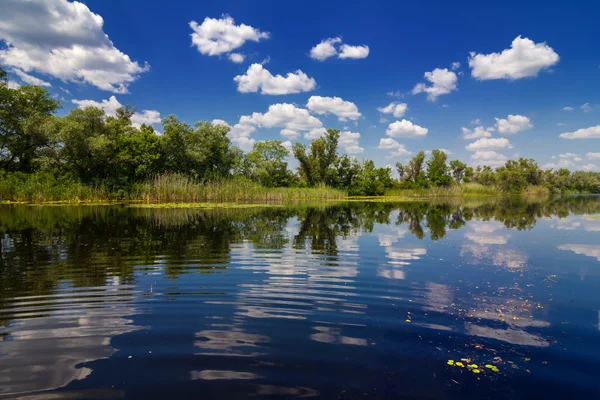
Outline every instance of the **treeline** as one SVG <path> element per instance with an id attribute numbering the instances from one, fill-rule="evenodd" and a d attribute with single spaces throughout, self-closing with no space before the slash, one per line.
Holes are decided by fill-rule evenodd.
<path id="1" fill-rule="evenodd" d="M 207 183 L 236 180 L 253 183 L 253 188 L 334 188 L 352 195 L 382 195 L 396 190 L 441 188 L 449 190 L 469 183 L 471 188 L 514 193 L 521 193 L 535 186 L 555 193 L 576 192 L 600 193 L 600 174 L 562 169 L 555 171 L 543 171 L 534 160 L 522 158 L 495 169 L 485 166 L 474 169 L 457 160 L 448 162 L 446 153 L 434 149 L 429 156 L 421 151 L 405 165 L 395 164 L 399 179 L 395 178 L 390 167 L 377 168 L 372 160 L 360 160 L 338 152 L 339 131 L 330 129 L 324 136 L 311 142 L 309 146 L 296 142 L 291 152 L 278 140 L 269 140 L 256 143 L 252 151 L 245 153 L 232 144 L 228 136 L 229 126 L 198 122 L 192 126 L 170 115 L 163 120 L 163 133 L 158 135 L 150 125 L 134 126 L 131 121 L 135 109 L 127 105 L 117 110 L 116 116 L 106 116 L 103 110 L 92 107 L 71 110 L 66 116 L 55 116 L 62 104 L 40 86 L 22 86 L 15 89 L 8 87 L 6 74 L 0 67 L 0 200 L 19 198 L 16 191 L 46 186 L 84 193 L 90 188 L 100 190 L 104 197 L 152 199 L 160 182 L 166 191 L 174 191 L 179 184 L 203 186 Z M 291 171 L 286 160 L 292 154 L 298 162 L 297 171 Z M 52 197 L 65 197 L 67 193 L 53 192 Z M 210 198 L 203 192 L 193 198 Z"/>

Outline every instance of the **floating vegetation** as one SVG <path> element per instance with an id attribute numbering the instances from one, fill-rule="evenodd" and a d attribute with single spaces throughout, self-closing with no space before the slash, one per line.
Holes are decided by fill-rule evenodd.
<path id="1" fill-rule="evenodd" d="M 485 371 L 478 365 L 474 363 L 467 363 L 466 368 L 471 372 L 475 374 L 479 374 Z M 447 361 L 447 366 L 455 367 L 464 368 L 465 364 L 461 361 L 457 362 L 451 359 Z M 495 365 L 491 364 L 486 364 L 484 368 L 494 372 L 499 372 L 499 368 Z M 463 360 L 469 360 L 467 359 L 460 359 Z M 502 360 L 498 357 L 497 359 Z"/>

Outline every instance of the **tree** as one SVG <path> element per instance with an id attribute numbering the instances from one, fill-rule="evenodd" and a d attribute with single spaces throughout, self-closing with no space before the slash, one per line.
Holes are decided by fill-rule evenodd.
<path id="1" fill-rule="evenodd" d="M 421 151 L 411 159 L 405 169 L 404 177 L 404 181 L 411 183 L 416 187 L 427 187 L 427 178 L 425 173 L 423 170 L 423 166 L 425 158 L 425 151 Z"/>
<path id="2" fill-rule="evenodd" d="M 0 66 L 0 86 L 6 87 L 8 84 L 7 72 Z"/>
<path id="3" fill-rule="evenodd" d="M 406 171 L 404 166 L 399 162 L 396 163 L 396 168 L 399 176 L 399 180 L 402 181 L 404 180 L 405 173 Z"/>
<path id="4" fill-rule="evenodd" d="M 431 158 L 427 162 L 427 176 L 430 183 L 434 186 L 448 186 L 451 182 L 451 178 L 448 172 L 448 167 L 446 163 L 447 157 L 446 153 L 440 150 L 436 149 L 432 151 Z"/>
<path id="5" fill-rule="evenodd" d="M 283 161 L 289 155 L 289 151 L 284 147 L 281 141 L 277 140 L 268 140 L 255 143 L 252 151 L 245 157 L 249 162 L 248 166 L 249 170 L 249 177 L 257 181 L 265 186 L 274 187 L 282 187 L 289 186 L 293 180 L 293 176 L 287 168 L 287 162 Z"/>
<path id="6" fill-rule="evenodd" d="M 309 186 L 314 186 L 320 184 L 324 184 L 331 185 L 335 183 L 337 173 L 334 166 L 337 162 L 337 149 L 339 137 L 339 130 L 328 129 L 324 136 L 311 142 L 308 154 L 306 148 L 303 144 L 296 142 L 293 147 L 293 154 L 300 164 L 298 168 L 301 176 L 306 181 Z"/>
<path id="7" fill-rule="evenodd" d="M 23 86 L 16 89 L 9 88 L 5 85 L 0 85 L 0 168 L 25 172 L 31 172 L 35 169 L 34 160 L 39 156 L 40 152 L 49 142 L 47 132 L 44 126 L 54 112 L 61 106 L 59 101 L 51 97 L 47 90 L 38 86 Z"/>
<path id="8" fill-rule="evenodd" d="M 453 160 L 448 164 L 450 165 L 451 173 L 456 183 L 460 184 L 463 180 L 465 176 L 465 172 L 467 167 L 467 165 L 458 160 Z"/>

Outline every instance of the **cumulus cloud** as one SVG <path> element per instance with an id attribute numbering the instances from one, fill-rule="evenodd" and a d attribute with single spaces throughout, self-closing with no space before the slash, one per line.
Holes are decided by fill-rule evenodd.
<path id="1" fill-rule="evenodd" d="M 315 128 L 304 134 L 304 137 L 309 140 L 313 140 L 317 139 L 321 137 L 326 133 L 326 129 L 324 128 Z"/>
<path id="2" fill-rule="evenodd" d="M 597 165 L 591 163 L 587 163 L 589 164 L 583 165 L 581 167 L 582 170 L 590 172 L 591 171 L 600 171 L 600 167 Z"/>
<path id="3" fill-rule="evenodd" d="M 498 167 L 504 165 L 507 160 L 507 157 L 494 151 L 488 150 L 486 151 L 477 151 L 471 156 L 471 160 L 473 164 L 478 165 L 487 165 L 493 167 Z"/>
<path id="4" fill-rule="evenodd" d="M 238 137 L 235 137 L 231 139 L 232 143 L 244 151 L 247 152 L 251 151 L 253 147 L 256 142 L 255 139 L 247 137 L 248 136 L 242 136 Z"/>
<path id="5" fill-rule="evenodd" d="M 428 129 L 414 124 L 410 121 L 403 119 L 404 120 L 394 122 L 389 125 L 385 135 L 395 138 L 403 137 L 405 138 L 424 137 L 428 133 Z"/>
<path id="6" fill-rule="evenodd" d="M 595 258 L 600 262 L 600 245 L 572 244 L 562 244 L 557 247 L 561 250 L 571 251 L 577 254 L 583 255 Z"/>
<path id="7" fill-rule="evenodd" d="M 233 79 L 238 85 L 238 91 L 242 93 L 257 92 L 260 90 L 261 94 L 274 95 L 281 95 L 299 93 L 314 90 L 316 87 L 316 81 L 312 78 L 308 77 L 305 73 L 300 70 L 288 73 L 286 77 L 279 75 L 274 76 L 260 64 L 256 63 L 249 67 L 245 75 L 238 75 Z"/>
<path id="8" fill-rule="evenodd" d="M 58 0 L 29 1 L 15 0 L 3 0 L 0 15 L 0 40 L 5 41 L 6 45 L 0 52 L 0 64 L 17 68 L 27 73 L 34 71 L 65 81 L 84 82 L 103 90 L 119 93 L 127 93 L 129 84 L 137 79 L 140 74 L 149 70 L 149 66 L 133 62 L 128 55 L 117 49 L 103 30 L 103 17 L 94 13 L 84 4 L 76 1 Z"/>
<path id="9" fill-rule="evenodd" d="M 339 144 L 345 149 L 346 153 L 351 154 L 356 154 L 364 152 L 364 148 L 359 146 L 359 140 L 361 136 L 360 133 L 356 132 L 345 131 L 340 133 Z"/>
<path id="10" fill-rule="evenodd" d="M 544 164 L 542 167 L 544 169 L 554 169 L 556 170 L 564 168 L 571 168 L 575 167 L 573 161 L 567 158 L 561 158 L 557 160 L 559 161 Z M 553 155 L 552 159 L 556 158 Z"/>
<path id="11" fill-rule="evenodd" d="M 243 63 L 246 57 L 244 54 L 240 53 L 230 53 L 228 56 L 229 60 L 235 63 Z"/>
<path id="12" fill-rule="evenodd" d="M 585 154 L 588 159 L 595 160 L 597 159 L 600 160 L 600 152 L 589 152 Z"/>
<path id="13" fill-rule="evenodd" d="M 472 70 L 472 76 L 480 80 L 506 79 L 513 80 L 536 76 L 541 70 L 547 69 L 559 62 L 559 55 L 550 47 L 545 43 L 534 43 L 532 40 L 518 36 L 513 41 L 510 49 L 505 49 L 500 53 L 482 54 L 470 53 L 469 61 L 469 65 Z"/>
<path id="14" fill-rule="evenodd" d="M 507 119 L 503 119 L 495 118 L 497 122 L 496 127 L 499 133 L 504 134 L 515 134 L 520 131 L 531 129 L 533 126 L 529 118 L 521 115 L 508 115 Z"/>
<path id="15" fill-rule="evenodd" d="M 341 38 L 337 38 L 331 38 L 325 39 L 311 49 L 310 53 L 310 57 L 314 59 L 319 61 L 323 61 L 338 54 L 335 45 L 341 43 Z"/>
<path id="16" fill-rule="evenodd" d="M 269 38 L 269 32 L 262 32 L 254 27 L 243 24 L 239 25 L 235 25 L 234 19 L 226 14 L 220 19 L 206 17 L 200 26 L 196 21 L 192 21 L 188 24 L 193 31 L 191 35 L 192 43 L 198 50 L 202 54 L 212 56 L 228 53 L 244 45 L 246 41 L 258 42 L 261 40 Z"/>
<path id="17" fill-rule="evenodd" d="M 340 121 L 346 121 L 347 119 L 356 120 L 361 117 L 361 113 L 359 112 L 357 107 L 353 102 L 345 101 L 339 97 L 331 97 L 312 96 L 308 99 L 307 108 L 314 113 L 321 115 L 330 113 L 336 115 Z"/>
<path id="18" fill-rule="evenodd" d="M 340 52 L 338 56 L 341 59 L 362 59 L 368 57 L 370 51 L 368 46 L 364 45 L 350 46 L 352 45 L 342 44 L 340 47 Z"/>
<path id="19" fill-rule="evenodd" d="M 598 125 L 591 127 L 577 130 L 573 132 L 567 132 L 560 134 L 560 138 L 567 139 L 590 139 L 594 138 L 596 139 L 600 138 L 600 125 Z"/>
<path id="20" fill-rule="evenodd" d="M 486 138 L 484 137 L 466 146 L 467 151 L 477 151 L 498 149 L 507 148 L 513 148 L 509 140 L 505 138 Z"/>
<path id="21" fill-rule="evenodd" d="M 589 112 L 591 111 L 593 107 L 589 104 L 591 103 L 587 103 L 583 104 L 580 108 L 584 111 L 582 112 Z"/>
<path id="22" fill-rule="evenodd" d="M 412 94 L 427 93 L 427 96 L 430 101 L 435 101 L 439 95 L 447 94 L 457 89 L 457 74 L 445 68 L 443 69 L 437 68 L 430 72 L 425 72 L 424 77 L 431 85 L 429 86 L 425 83 L 418 83 L 413 89 Z"/>
<path id="23" fill-rule="evenodd" d="M 379 119 L 379 123 L 381 124 L 385 124 L 385 123 L 389 122 L 389 120 L 385 118 L 384 119 L 383 117 Z"/>
<path id="24" fill-rule="evenodd" d="M 28 74 L 16 68 L 13 72 L 24 82 L 27 84 L 32 85 L 43 86 L 48 87 L 52 86 L 49 82 L 43 81 L 43 80 Z"/>
<path id="25" fill-rule="evenodd" d="M 309 114 L 308 110 L 296 107 L 292 104 L 284 103 L 270 105 L 266 113 L 255 113 L 241 117 L 238 123 L 234 125 L 228 134 L 230 138 L 235 139 L 243 137 L 248 137 L 258 128 L 282 128 L 280 133 L 287 138 L 294 138 L 298 136 L 300 131 L 309 133 L 318 134 L 317 130 L 322 128 L 323 124 L 319 119 Z"/>
<path id="26" fill-rule="evenodd" d="M 454 70 L 458 70 L 456 69 L 460 68 L 460 64 L 461 66 L 460 62 L 453 62 L 451 65 L 451 69 Z"/>
<path id="27" fill-rule="evenodd" d="M 413 154 L 409 151 L 403 146 L 405 145 L 401 145 L 401 146 L 391 153 L 392 157 L 407 157 Z"/>
<path id="28" fill-rule="evenodd" d="M 402 146 L 402 145 L 395 140 L 391 138 L 381 138 L 379 144 L 378 148 L 381 149 L 388 150 L 392 150 L 397 149 Z"/>
<path id="29" fill-rule="evenodd" d="M 496 129 L 492 127 L 485 128 L 482 126 L 477 126 L 472 130 L 465 127 L 462 127 L 462 132 L 464 140 L 465 139 L 477 139 L 479 138 L 492 137 L 492 132 Z"/>
<path id="30" fill-rule="evenodd" d="M 115 96 L 111 96 L 109 99 L 105 99 L 100 102 L 92 100 L 72 100 L 72 102 L 82 109 L 88 107 L 94 107 L 102 109 L 107 116 L 116 116 L 116 111 L 123 106 L 116 98 Z M 160 112 L 153 110 L 143 110 L 140 112 L 135 112 L 131 117 L 131 122 L 133 126 L 138 128 L 143 124 L 150 125 L 159 124 L 161 121 Z"/>
<path id="31" fill-rule="evenodd" d="M 284 141 L 281 143 L 283 147 L 287 149 L 287 150 L 291 152 L 293 147 L 293 145 L 291 141 L 287 140 L 288 141 Z"/>
<path id="32" fill-rule="evenodd" d="M 377 108 L 377 111 L 384 114 L 392 114 L 394 117 L 399 118 L 403 117 L 407 109 L 408 108 L 406 103 L 399 103 L 393 102 L 388 105 L 388 106 Z"/>
<path id="33" fill-rule="evenodd" d="M 561 110 L 569 112 L 574 111 L 574 108 L 569 106 L 566 106 Z"/>
<path id="34" fill-rule="evenodd" d="M 213 125 L 222 125 L 228 127 L 230 127 L 230 125 L 225 121 L 221 119 L 215 119 L 210 123 Z"/>
<path id="35" fill-rule="evenodd" d="M 335 38 L 328 38 L 323 40 L 311 49 L 309 54 L 311 58 L 319 61 L 323 61 L 331 57 L 336 56 L 341 59 L 348 59 L 346 58 L 359 59 L 366 58 L 369 54 L 369 47 L 365 45 L 354 46 L 343 44 L 340 36 Z"/>
<path id="36" fill-rule="evenodd" d="M 558 157 L 562 159 L 570 159 L 576 162 L 579 162 L 583 160 L 580 156 L 574 153 L 562 153 L 564 154 L 559 154 L 559 156 Z"/>

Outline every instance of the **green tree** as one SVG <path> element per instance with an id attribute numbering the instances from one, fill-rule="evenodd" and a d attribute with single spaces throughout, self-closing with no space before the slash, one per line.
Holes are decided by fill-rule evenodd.
<path id="1" fill-rule="evenodd" d="M 60 105 L 59 101 L 51 97 L 47 90 L 38 86 L 23 86 L 13 90 L 6 85 L 0 85 L 0 168 L 25 172 L 32 172 L 35 168 L 34 162 L 43 148 L 49 144 L 49 139 L 45 125 L 53 113 L 59 109 Z"/>
<path id="2" fill-rule="evenodd" d="M 460 184 L 463 180 L 465 176 L 465 170 L 466 172 L 467 165 L 458 160 L 453 160 L 448 164 L 450 165 L 451 173 L 456 183 Z"/>
<path id="3" fill-rule="evenodd" d="M 337 172 L 335 168 L 337 161 L 337 150 L 340 133 L 339 130 L 328 129 L 324 136 L 311 142 L 308 154 L 306 148 L 303 144 L 298 142 L 293 145 L 293 152 L 295 157 L 299 163 L 299 171 L 302 178 L 311 186 L 322 184 L 332 185 L 335 183 Z"/>
<path id="4" fill-rule="evenodd" d="M 436 149 L 432 151 L 431 158 L 427 162 L 427 177 L 430 183 L 434 186 L 448 186 L 451 182 L 451 178 L 448 172 L 448 167 L 446 163 L 447 157 L 446 153 L 440 150 Z"/>
<path id="5" fill-rule="evenodd" d="M 253 149 L 246 157 L 249 162 L 249 176 L 263 185 L 271 187 L 282 187 L 289 186 L 293 180 L 293 176 L 287 167 L 288 165 L 285 159 L 289 155 L 289 151 L 284 147 L 281 141 L 277 140 L 266 140 L 254 144 Z"/>
<path id="6" fill-rule="evenodd" d="M 404 181 L 407 182 L 412 183 L 412 186 L 417 187 L 427 187 L 427 178 L 424 169 L 423 169 L 425 157 L 425 151 L 421 151 L 411 159 L 406 167 L 405 166 Z"/>

